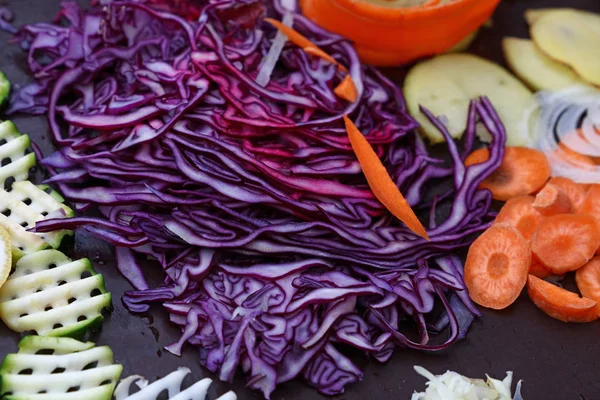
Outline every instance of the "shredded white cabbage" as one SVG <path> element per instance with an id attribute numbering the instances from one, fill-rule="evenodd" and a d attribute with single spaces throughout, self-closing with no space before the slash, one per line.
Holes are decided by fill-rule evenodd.
<path id="1" fill-rule="evenodd" d="M 471 379 L 452 371 L 448 371 L 442 375 L 437 376 L 428 371 L 425 368 L 418 366 L 413 367 L 417 373 L 428 379 L 426 391 L 419 393 L 415 392 L 410 400 L 513 400 L 511 393 L 512 376 L 512 372 L 507 372 L 507 376 L 501 381 L 487 376 L 487 382 L 480 379 Z M 517 391 L 514 400 L 521 400 L 520 390 L 521 382 L 517 384 Z"/>

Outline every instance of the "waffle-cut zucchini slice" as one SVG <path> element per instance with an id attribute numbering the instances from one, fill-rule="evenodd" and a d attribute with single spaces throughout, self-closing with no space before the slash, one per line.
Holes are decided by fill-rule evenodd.
<path id="1" fill-rule="evenodd" d="M 12 190 L 8 192 L 0 189 L 0 225 L 9 231 L 13 242 L 13 257 L 19 258 L 24 254 L 30 254 L 48 247 L 58 247 L 66 235 L 73 234 L 67 230 L 45 233 L 39 233 L 29 232 L 28 229 L 33 228 L 36 222 L 48 218 L 70 217 L 74 212 L 58 200 L 63 198 L 56 193 L 49 193 L 27 181 L 13 183 Z"/>
<path id="2" fill-rule="evenodd" d="M 0 71 L 0 105 L 4 104 L 8 98 L 10 90 L 10 83 L 6 76 L 3 72 Z"/>
<path id="3" fill-rule="evenodd" d="M 29 169 L 36 165 L 36 159 L 35 154 L 27 151 L 31 143 L 30 138 L 26 135 L 21 134 L 13 123 L 9 121 L 0 122 L 0 185 L 4 185 L 7 179 L 12 178 L 16 181 L 28 180 Z"/>
<path id="4" fill-rule="evenodd" d="M 94 343 L 84 343 L 68 338 L 53 338 L 30 336 L 23 339 L 19 344 L 19 353 L 7 355 L 0 368 L 1 385 L 0 390 L 0 395 L 3 399 L 22 400 L 76 400 L 110 400 L 116 384 L 122 371 L 122 366 L 113 364 L 113 354 L 108 346 L 94 347 Z"/>
<path id="5" fill-rule="evenodd" d="M 91 342 L 83 342 L 70 338 L 65 338 L 49 337 L 30 335 L 21 339 L 18 345 L 19 349 L 19 354 L 36 354 L 57 355 L 61 355 L 85 351 L 92 348 L 96 345 Z"/>
<path id="6" fill-rule="evenodd" d="M 191 372 L 189 368 L 181 367 L 175 371 L 151 384 L 144 378 L 138 375 L 134 375 L 124 379 L 120 382 L 115 391 L 115 400 L 156 400 L 166 389 L 168 393 L 168 400 L 187 400 L 191 399 L 198 400 L 204 400 L 207 394 L 208 388 L 212 384 L 212 380 L 208 378 L 202 379 L 186 389 L 182 390 L 183 379 Z M 216 399 L 219 400 L 236 400 L 237 396 L 231 391 Z M 134 382 L 141 390 L 135 393 L 130 395 L 131 386 Z"/>
<path id="7" fill-rule="evenodd" d="M 0 288 L 6 281 L 11 271 L 12 265 L 12 255 L 11 251 L 12 245 L 11 239 L 8 231 L 1 227 L 0 228 Z"/>
<path id="8" fill-rule="evenodd" d="M 7 326 L 16 332 L 35 331 L 38 335 L 51 336 L 65 336 L 82 338 L 89 329 L 98 329 L 103 320 L 102 310 L 111 306 L 111 294 L 107 292 L 102 275 L 96 273 L 88 259 L 73 261 L 57 250 L 44 250 L 24 257 L 18 261 L 14 272 L 0 289 L 0 316 Z"/>

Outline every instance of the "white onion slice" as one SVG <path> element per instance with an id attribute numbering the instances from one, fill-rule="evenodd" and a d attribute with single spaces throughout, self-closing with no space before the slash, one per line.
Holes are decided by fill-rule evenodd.
<path id="1" fill-rule="evenodd" d="M 556 92 L 541 92 L 536 95 L 540 115 L 535 127 L 537 139 L 536 147 L 546 154 L 551 165 L 553 176 L 563 176 L 581 183 L 595 183 L 600 182 L 600 166 L 595 166 L 573 157 L 559 146 L 559 142 L 568 150 L 590 157 L 600 157 L 600 91 L 591 87 L 581 86 L 576 86 Z M 579 129 L 580 135 L 575 133 Z"/>

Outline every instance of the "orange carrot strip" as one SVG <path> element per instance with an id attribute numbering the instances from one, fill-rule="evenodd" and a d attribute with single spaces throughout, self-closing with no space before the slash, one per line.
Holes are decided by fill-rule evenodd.
<path id="1" fill-rule="evenodd" d="M 346 68 L 338 63 L 334 58 L 325 52 L 307 38 L 292 28 L 272 18 L 265 18 L 264 20 L 280 31 L 287 37 L 289 41 L 301 48 L 307 53 L 326 60 L 337 66 L 342 72 L 347 72 Z"/>
<path id="2" fill-rule="evenodd" d="M 563 190 L 549 183 L 536 195 L 536 197 L 532 205 L 538 212 L 544 216 L 549 216 L 561 214 L 566 214 L 572 212 L 572 205 L 569 197 Z"/>
<path id="3" fill-rule="evenodd" d="M 358 100 L 358 93 L 354 83 L 350 75 L 346 75 L 346 76 L 338 86 L 334 89 L 334 93 L 339 97 L 348 101 L 352 103 Z"/>
<path id="4" fill-rule="evenodd" d="M 577 294 L 564 289 L 529 274 L 528 283 L 528 292 L 529 296 L 535 305 L 550 316 L 564 322 L 573 322 L 582 323 L 594 321 L 599 317 L 596 311 L 597 302 L 591 299 L 585 297 L 581 298 Z"/>
<path id="5" fill-rule="evenodd" d="M 392 179 L 377 155 L 365 137 L 348 117 L 344 114 L 344 120 L 347 132 L 351 145 L 369 185 L 377 199 L 395 216 L 400 220 L 412 231 L 419 236 L 429 240 L 427 232 L 406 200 Z"/>
<path id="6" fill-rule="evenodd" d="M 513 303 L 519 296 L 526 283 L 531 259 L 531 249 L 529 244 L 515 228 L 509 225 L 495 224 L 476 239 L 469 249 L 464 270 L 464 280 L 472 300 L 483 307 L 495 309 L 504 309 Z"/>
<path id="7" fill-rule="evenodd" d="M 549 178 L 551 172 L 549 163 L 544 153 L 533 149 L 522 147 L 506 147 L 504 157 L 499 168 L 480 184 L 480 188 L 489 189 L 492 193 L 494 199 L 502 201 L 506 201 L 514 197 L 533 194 L 543 187 Z M 465 161 L 465 165 L 469 166 L 487 161 L 489 157 L 489 152 L 487 148 L 483 148 L 475 151 L 469 155 Z"/>

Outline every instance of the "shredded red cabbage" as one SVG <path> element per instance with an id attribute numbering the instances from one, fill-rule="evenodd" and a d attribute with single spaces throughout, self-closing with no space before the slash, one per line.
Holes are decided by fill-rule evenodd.
<path id="1" fill-rule="evenodd" d="M 506 131 L 488 100 L 480 99 L 471 104 L 464 148 L 459 151 L 440 120 L 423 110 L 447 138 L 452 164 L 432 157 L 415 131 L 417 123 L 408 115 L 400 89 L 376 70 L 361 65 L 351 45 L 277 2 L 265 9 L 257 0 L 206 2 L 197 21 L 189 21 L 165 9 L 156 9 L 139 2 L 115 1 L 83 11 L 73 3 L 64 3 L 60 17 L 66 23 L 26 25 L 16 37 L 29 52 L 28 65 L 36 80 L 13 95 L 10 112 L 46 113 L 58 152 L 42 161 L 54 175 L 49 179 L 79 210 L 96 209 L 103 218 L 82 217 L 39 222 L 36 231 L 81 228 L 115 245 L 119 269 L 135 288 L 124 296 L 123 302 L 132 312 L 145 312 L 152 302 L 161 302 L 183 334 L 168 350 L 179 355 L 185 342 L 199 347 L 202 364 L 228 381 L 240 366 L 248 378 L 248 386 L 270 396 L 278 384 L 300 376 L 324 394 L 340 394 L 346 385 L 362 379 L 362 373 L 340 350 L 340 344 L 350 345 L 385 363 L 397 346 L 438 351 L 464 336 L 477 311 L 466 294 L 460 261 L 453 254 L 469 245 L 493 221 L 490 192 L 476 189 L 479 183 L 501 164 Z M 348 141 L 341 117 L 348 113 L 377 152 L 411 205 L 429 215 L 429 242 L 418 237 L 387 212 L 371 193 Z M 286 12 L 293 12 L 293 26 L 348 68 L 361 99 L 350 105 L 332 92 L 344 76 L 336 67 L 287 43 L 265 88 L 255 82 L 277 32 L 261 19 L 265 13 L 278 19 Z M 477 119 L 483 123 L 493 136 L 489 161 L 465 169 L 463 160 L 472 149 Z M 140 262 L 146 256 L 159 261 L 165 272 L 165 281 L 156 288 L 146 281 Z M 432 193 L 448 177 L 454 182 L 446 193 Z M 447 217 L 435 219 L 438 202 L 448 207 Z M 448 329 L 447 340 L 429 337 Z"/>

